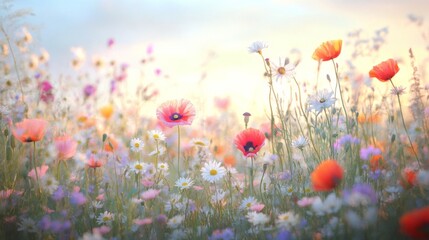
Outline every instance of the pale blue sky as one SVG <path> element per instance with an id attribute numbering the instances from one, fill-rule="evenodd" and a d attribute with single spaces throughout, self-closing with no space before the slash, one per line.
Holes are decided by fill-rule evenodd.
<path id="1" fill-rule="evenodd" d="M 202 72 L 207 72 L 207 77 L 203 86 L 207 92 L 207 96 L 218 95 L 235 95 L 237 106 L 242 99 L 245 109 L 255 104 L 250 98 L 266 87 L 261 78 L 262 66 L 258 57 L 247 53 L 247 48 L 253 41 L 260 40 L 267 42 L 270 46 L 266 51 L 267 57 L 274 59 L 287 56 L 292 48 L 299 48 L 303 54 L 303 66 L 311 69 L 298 69 L 298 76 L 305 78 L 312 78 L 316 63 L 311 59 L 311 53 L 321 42 L 332 39 L 344 39 L 348 32 L 362 28 L 370 36 L 374 30 L 389 26 L 389 45 L 394 46 L 404 44 L 401 50 L 405 54 L 409 47 L 421 43 L 420 36 L 416 35 L 416 30 L 411 28 L 406 18 L 410 13 L 429 18 L 429 5 L 426 0 L 379 0 L 266 0 L 222 0 L 212 1 L 190 0 L 177 1 L 171 0 L 144 1 L 132 0 L 99 0 L 95 1 L 81 0 L 68 1 L 26 0 L 15 0 L 16 8 L 30 8 L 34 14 L 25 20 L 30 24 L 37 45 L 46 49 L 51 53 L 51 70 L 61 72 L 70 69 L 68 63 L 71 58 L 70 48 L 78 46 L 85 48 L 89 58 L 92 54 L 103 55 L 106 48 L 106 40 L 113 37 L 116 41 L 115 50 L 109 53 L 132 64 L 137 64 L 144 54 L 147 45 L 153 44 L 159 67 L 169 74 L 171 80 L 160 87 L 174 86 L 177 91 L 168 95 L 174 97 L 188 96 L 196 99 L 188 85 L 195 85 L 200 79 Z M 202 66 L 211 52 L 215 52 L 215 56 L 207 66 Z M 396 56 L 380 56 L 380 60 Z M 244 92 L 243 85 L 248 86 Z M 348 53 L 345 46 L 343 52 Z"/>

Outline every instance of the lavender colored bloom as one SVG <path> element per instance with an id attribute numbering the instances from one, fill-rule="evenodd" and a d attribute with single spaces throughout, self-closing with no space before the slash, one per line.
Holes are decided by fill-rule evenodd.
<path id="1" fill-rule="evenodd" d="M 65 194 L 65 193 L 62 186 L 58 186 L 57 190 L 53 193 L 51 197 L 54 201 L 58 201 L 64 198 Z"/>
<path id="2" fill-rule="evenodd" d="M 377 169 L 378 170 L 372 171 L 369 173 L 369 177 L 373 180 L 376 180 L 380 178 L 382 173 L 381 170 Z"/>
<path id="3" fill-rule="evenodd" d="M 166 224 L 168 219 L 166 215 L 162 214 L 161 214 L 157 216 L 156 221 L 160 224 Z"/>
<path id="4" fill-rule="evenodd" d="M 57 220 L 51 222 L 50 230 L 55 233 L 59 233 L 63 231 L 62 224 L 63 223 Z"/>
<path id="5" fill-rule="evenodd" d="M 46 231 L 50 229 L 51 224 L 51 220 L 49 215 L 45 215 L 38 223 L 38 228 L 43 231 Z"/>
<path id="6" fill-rule="evenodd" d="M 280 172 L 278 176 L 278 178 L 279 180 L 288 181 L 292 179 L 292 176 L 290 172 L 288 171 L 284 171 L 286 172 Z"/>
<path id="7" fill-rule="evenodd" d="M 348 205 L 353 206 L 368 205 L 377 203 L 377 196 L 371 185 L 364 183 L 356 183 L 351 190 L 345 190 L 343 196 L 344 200 Z"/>
<path id="8" fill-rule="evenodd" d="M 86 199 L 85 195 L 80 192 L 73 192 L 70 197 L 70 202 L 72 205 L 76 205 L 78 206 L 82 205 L 86 203 Z"/>
<path id="9" fill-rule="evenodd" d="M 293 239 L 293 238 L 292 234 L 288 231 L 284 229 L 283 229 L 279 231 L 276 238 L 278 240 L 289 240 Z"/>
<path id="10" fill-rule="evenodd" d="M 371 156 L 378 155 L 382 154 L 381 153 L 381 150 L 378 148 L 373 147 L 375 146 L 370 146 L 366 148 L 361 148 L 360 153 L 360 158 L 364 160 L 369 160 Z"/>
<path id="11" fill-rule="evenodd" d="M 83 90 L 85 97 L 89 97 L 95 94 L 96 90 L 97 90 L 95 86 L 90 84 L 89 84 L 85 86 Z"/>
<path id="12" fill-rule="evenodd" d="M 353 135 L 348 134 L 343 136 L 342 137 L 337 139 L 334 144 L 334 148 L 337 152 L 338 151 L 344 146 L 347 144 L 352 145 L 352 144 L 355 145 L 360 143 L 360 139 L 352 136 Z"/>

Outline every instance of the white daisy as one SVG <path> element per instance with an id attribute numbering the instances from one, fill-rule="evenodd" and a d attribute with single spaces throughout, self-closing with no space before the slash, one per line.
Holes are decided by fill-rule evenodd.
<path id="1" fill-rule="evenodd" d="M 182 215 L 179 215 L 175 216 L 170 219 L 169 219 L 167 223 L 168 227 L 172 228 L 176 228 L 183 222 L 184 218 L 184 216 Z"/>
<path id="2" fill-rule="evenodd" d="M 257 205 L 257 200 L 252 196 L 250 196 L 246 198 L 242 200 L 242 201 L 239 208 L 243 210 L 249 210 L 251 206 L 255 205 L 256 203 Z"/>
<path id="3" fill-rule="evenodd" d="M 168 164 L 169 163 L 161 162 L 159 163 L 158 164 L 158 169 L 163 172 L 168 172 L 169 167 Z"/>
<path id="4" fill-rule="evenodd" d="M 20 222 L 18 224 L 18 231 L 30 232 L 34 233 L 38 231 L 36 224 L 36 222 L 30 218 L 26 218 L 22 217 Z"/>
<path id="5" fill-rule="evenodd" d="M 151 177 L 152 176 L 156 173 L 156 169 L 153 163 L 150 163 L 142 165 L 144 166 L 143 171 L 147 177 Z"/>
<path id="6" fill-rule="evenodd" d="M 213 160 L 210 162 L 206 162 L 201 170 L 201 174 L 204 180 L 213 183 L 218 181 L 224 177 L 226 173 L 226 169 L 225 168 L 221 166 L 221 163 Z"/>
<path id="7" fill-rule="evenodd" d="M 334 95 L 334 92 L 327 89 L 318 92 L 313 95 L 309 96 L 308 102 L 310 110 L 313 110 L 319 113 L 324 109 L 331 107 L 334 103 L 335 103 L 336 99 L 333 95 Z"/>
<path id="8" fill-rule="evenodd" d="M 157 141 L 165 141 L 166 138 L 163 132 L 159 130 L 150 130 L 152 131 L 148 131 L 149 137 L 154 140 Z"/>
<path id="9" fill-rule="evenodd" d="M 291 144 L 293 146 L 291 147 L 297 148 L 301 150 L 306 146 L 310 145 L 309 144 L 308 140 L 307 138 L 303 136 L 299 136 L 297 139 L 293 140 Z"/>
<path id="10" fill-rule="evenodd" d="M 191 187 L 194 183 L 192 179 L 190 178 L 180 177 L 182 178 L 180 178 L 175 182 L 175 186 L 179 187 L 181 191 L 182 190 L 187 189 Z"/>
<path id="11" fill-rule="evenodd" d="M 298 215 L 291 211 L 284 213 L 279 215 L 275 222 L 276 222 L 276 225 L 280 228 L 286 228 L 287 230 L 291 230 L 291 229 L 299 224 L 299 220 L 300 220 Z"/>
<path id="12" fill-rule="evenodd" d="M 257 41 L 255 42 L 254 42 L 250 45 L 248 49 L 249 51 L 249 53 L 257 53 L 262 54 L 262 49 L 267 48 L 268 46 L 267 44 L 261 41 Z"/>
<path id="13" fill-rule="evenodd" d="M 50 194 L 52 194 L 57 190 L 58 186 L 58 182 L 53 176 L 49 175 L 45 175 L 41 180 L 41 185 L 42 189 L 49 193 Z"/>
<path id="14" fill-rule="evenodd" d="M 277 65 L 270 61 L 272 73 L 276 80 L 280 80 L 284 78 L 289 78 L 295 75 L 295 67 L 293 64 L 289 63 L 288 64 L 288 60 L 285 60 L 284 64 L 281 64 Z"/>
<path id="15" fill-rule="evenodd" d="M 104 202 L 98 201 L 92 201 L 91 204 L 94 208 L 98 209 L 102 208 L 104 204 L 102 203 Z"/>
<path id="16" fill-rule="evenodd" d="M 246 217 L 250 223 L 252 223 L 254 225 L 262 225 L 266 224 L 269 220 L 269 217 L 263 213 L 251 212 L 249 212 L 246 216 Z"/>
<path id="17" fill-rule="evenodd" d="M 133 140 L 132 138 L 130 142 L 131 150 L 134 152 L 139 152 L 143 150 L 144 144 L 141 139 L 137 138 L 133 138 Z"/>
<path id="18" fill-rule="evenodd" d="M 146 163 L 145 165 L 145 163 L 135 162 L 133 163 L 131 163 L 130 166 L 131 171 L 133 171 L 137 174 L 144 173 Z"/>
<path id="19" fill-rule="evenodd" d="M 103 212 L 105 213 L 100 213 L 100 214 L 97 219 L 97 223 L 100 225 L 109 224 L 114 220 L 114 214 L 111 213 L 107 211 Z"/>
<path id="20" fill-rule="evenodd" d="M 226 192 L 221 189 L 218 189 L 213 196 L 212 195 L 211 201 L 215 203 L 219 202 L 223 200 L 226 194 Z"/>

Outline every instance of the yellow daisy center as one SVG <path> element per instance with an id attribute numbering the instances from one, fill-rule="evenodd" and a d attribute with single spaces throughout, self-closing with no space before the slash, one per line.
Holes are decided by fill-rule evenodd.
<path id="1" fill-rule="evenodd" d="M 211 169 L 210 171 L 210 175 L 213 176 L 217 175 L 217 173 L 218 173 L 216 169 Z"/>
<path id="2" fill-rule="evenodd" d="M 137 141 L 134 145 L 137 149 L 140 145 Z"/>
<path id="3" fill-rule="evenodd" d="M 182 185 L 184 187 L 188 186 L 188 183 L 187 182 L 183 182 Z"/>
<path id="4" fill-rule="evenodd" d="M 279 67 L 277 70 L 277 71 L 279 74 L 283 75 L 287 72 L 286 71 L 284 67 Z"/>
<path id="5" fill-rule="evenodd" d="M 138 165 L 135 165 L 135 168 L 138 170 L 142 170 L 143 168 L 144 167 L 140 164 L 136 164 Z"/>
<path id="6" fill-rule="evenodd" d="M 105 222 L 110 220 L 110 217 L 108 216 L 103 216 L 102 220 Z"/>

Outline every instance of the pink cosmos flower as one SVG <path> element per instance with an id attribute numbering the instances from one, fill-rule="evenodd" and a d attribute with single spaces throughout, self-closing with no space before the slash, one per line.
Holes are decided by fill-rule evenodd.
<path id="1" fill-rule="evenodd" d="M 252 205 L 250 208 L 251 211 L 259 212 L 263 210 L 262 209 L 266 206 L 264 204 L 260 204 L 259 203 Z"/>
<path id="2" fill-rule="evenodd" d="M 34 142 L 39 141 L 44 137 L 46 128 L 48 123 L 46 120 L 40 119 L 24 119 L 24 120 L 13 125 L 11 121 L 9 124 L 11 128 L 12 132 L 12 133 L 16 139 L 23 143 L 28 142 Z"/>
<path id="3" fill-rule="evenodd" d="M 144 200 L 151 200 L 157 197 L 161 191 L 162 190 L 150 189 L 146 191 L 141 194 L 141 198 Z"/>
<path id="4" fill-rule="evenodd" d="M 139 225 L 137 226 L 142 226 L 152 224 L 153 221 L 152 218 L 146 218 L 142 219 L 135 219 L 133 220 L 134 224 Z"/>
<path id="5" fill-rule="evenodd" d="M 55 144 L 57 152 L 57 156 L 59 160 L 66 160 L 74 156 L 76 152 L 77 146 L 78 145 L 76 141 L 72 139 L 72 137 L 68 135 L 64 135 L 66 136 L 61 136 L 54 139 Z"/>
<path id="6" fill-rule="evenodd" d="M 43 165 L 40 167 L 35 168 L 37 169 L 37 174 L 39 178 L 39 179 L 43 177 L 46 173 L 49 168 L 49 166 L 47 165 Z M 33 169 L 28 173 L 28 177 L 32 178 L 32 179 L 36 180 L 36 174 L 34 169 Z"/>
<path id="7" fill-rule="evenodd" d="M 236 145 L 237 149 L 241 151 L 245 157 L 254 157 L 262 147 L 265 143 L 265 136 L 263 132 L 259 130 L 251 128 L 247 128 L 249 129 L 244 130 L 237 135 L 234 141 L 235 145 Z"/>
<path id="8" fill-rule="evenodd" d="M 158 119 L 165 125 L 170 128 L 175 126 L 182 125 L 191 125 L 193 120 L 195 117 L 195 109 L 192 103 L 188 100 L 184 99 L 178 100 L 173 100 L 165 102 L 158 107 L 156 114 Z"/>

